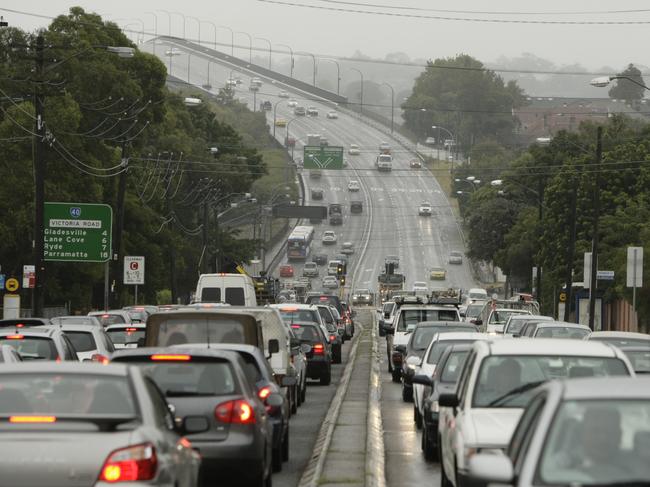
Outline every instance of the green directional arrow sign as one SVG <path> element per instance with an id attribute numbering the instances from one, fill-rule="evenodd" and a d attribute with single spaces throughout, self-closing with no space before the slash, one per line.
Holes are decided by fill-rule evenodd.
<path id="1" fill-rule="evenodd" d="M 48 261 L 103 262 L 109 260 L 111 253 L 112 216 L 112 210 L 109 205 L 101 204 L 68 203 L 46 202 L 44 217 L 44 259 Z"/>
<path id="2" fill-rule="evenodd" d="M 325 170 L 334 169 L 343 169 L 343 156 L 344 148 L 336 146 L 304 146 L 304 156 L 303 160 L 305 169 L 321 169 Z"/>

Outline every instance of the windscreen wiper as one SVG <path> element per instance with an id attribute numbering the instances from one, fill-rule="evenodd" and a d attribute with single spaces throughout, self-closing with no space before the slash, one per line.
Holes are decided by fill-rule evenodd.
<path id="1" fill-rule="evenodd" d="M 498 397 L 489 403 L 488 403 L 487 407 L 493 407 L 498 405 L 509 397 L 521 394 L 529 390 L 533 389 L 546 382 L 546 380 L 542 380 L 540 381 L 530 382 L 517 387 Z"/>

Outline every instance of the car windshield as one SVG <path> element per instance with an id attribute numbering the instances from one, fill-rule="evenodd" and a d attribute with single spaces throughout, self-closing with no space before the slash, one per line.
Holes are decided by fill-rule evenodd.
<path id="1" fill-rule="evenodd" d="M 474 390 L 473 407 L 524 407 L 530 397 L 529 391 L 538 385 L 549 380 L 583 377 L 620 376 L 629 374 L 624 362 L 618 358 L 608 357 L 594 357 L 538 355 L 534 356 L 501 356 L 495 355 L 487 357 L 483 360 Z"/>
<path id="2" fill-rule="evenodd" d="M 91 415 L 110 416 L 114 415 L 136 417 L 131 387 L 127 378 L 104 375 L 85 374 L 60 374 L 42 372 L 38 374 L 3 374 L 0 392 L 0 416 L 15 414 L 28 414 L 82 417 Z"/>
<path id="3" fill-rule="evenodd" d="M 160 323 L 155 344 L 160 347 L 190 343 L 235 343 L 239 344 L 256 342 L 255 335 L 256 331 L 253 326 L 248 326 L 237 320 L 224 317 L 206 318 L 180 318 L 168 317 Z"/>
<path id="4" fill-rule="evenodd" d="M 57 360 L 59 356 L 54 342 L 51 338 L 41 337 L 26 336 L 22 338 L 12 338 L 5 336 L 0 338 L 0 341 L 13 347 L 21 356 L 25 360 Z"/>
<path id="5" fill-rule="evenodd" d="M 431 364 L 437 364 L 442 356 L 442 355 L 447 348 L 452 345 L 461 344 L 465 343 L 466 344 L 470 343 L 475 340 L 439 340 L 434 344 L 432 345 L 426 358 L 426 363 Z M 458 330 L 449 330 L 452 331 L 460 331 Z M 441 332 L 438 329 L 437 332 Z M 466 330 L 460 330 L 463 331 L 468 331 Z"/>
<path id="6" fill-rule="evenodd" d="M 97 350 L 97 346 L 95 340 L 91 332 L 73 331 L 65 331 L 65 335 L 68 337 L 74 348 L 76 352 L 88 352 Z"/>
<path id="7" fill-rule="evenodd" d="M 292 325 L 292 329 L 294 333 L 298 339 L 307 342 L 316 342 L 320 341 L 319 335 L 315 327 L 313 326 Z"/>
<path id="8" fill-rule="evenodd" d="M 94 315 L 101 323 L 105 327 L 114 324 L 120 324 L 127 323 L 121 315 L 107 314 L 100 314 L 98 315 Z"/>
<path id="9" fill-rule="evenodd" d="M 514 314 L 528 314 L 522 312 L 518 310 L 495 310 L 490 316 L 488 324 L 503 324 L 507 321 L 508 317 Z"/>
<path id="10" fill-rule="evenodd" d="M 545 326 L 538 328 L 534 336 L 538 338 L 559 338 L 578 339 L 582 339 L 591 333 L 591 330 L 574 327 L 552 326 L 547 327 Z"/>
<path id="11" fill-rule="evenodd" d="M 509 321 L 506 332 L 510 334 L 516 334 L 520 333 L 524 326 L 528 323 L 535 320 L 519 319 L 515 319 L 513 318 Z"/>
<path id="12" fill-rule="evenodd" d="M 146 362 L 138 363 L 143 369 L 156 383 L 166 396 L 171 397 L 194 396 L 209 396 L 233 394 L 236 390 L 235 381 L 230 364 L 226 361 L 172 362 L 152 362 L 147 358 Z"/>
<path id="13" fill-rule="evenodd" d="M 630 361 L 635 372 L 638 373 L 650 373 L 650 349 L 646 350 L 624 350 L 624 352 Z"/>
<path id="14" fill-rule="evenodd" d="M 302 309 L 298 310 L 293 310 L 289 311 L 280 309 L 280 313 L 285 323 L 302 322 L 310 322 L 319 323 L 317 310 Z"/>
<path id="15" fill-rule="evenodd" d="M 469 352 L 467 351 L 457 351 L 449 354 L 440 374 L 440 381 L 446 383 L 456 383 Z"/>
<path id="16" fill-rule="evenodd" d="M 411 347 L 415 350 L 426 350 L 431 342 L 435 334 L 440 332 L 437 327 L 426 327 L 416 327 L 413 335 Z"/>
<path id="17" fill-rule="evenodd" d="M 419 323 L 425 321 L 459 321 L 458 314 L 456 309 L 412 309 L 402 310 L 397 328 L 397 331 L 403 332 L 407 331 L 408 327 L 413 327 Z"/>
<path id="18" fill-rule="evenodd" d="M 70 317 L 55 317 L 50 320 L 53 325 L 64 325 L 71 324 L 78 325 L 76 324 L 87 325 L 92 325 L 96 326 L 97 322 L 94 318 L 86 316 L 87 317 L 81 316 L 74 316 Z"/>
<path id="19" fill-rule="evenodd" d="M 538 475 L 542 483 L 548 485 L 647 485 L 650 474 L 650 403 L 646 400 L 617 400 L 584 400 L 564 402 L 556 413 L 541 454 Z"/>
<path id="20" fill-rule="evenodd" d="M 470 318 L 474 318 L 478 317 L 485 305 L 481 304 L 472 304 L 467 307 L 465 314 L 466 317 Z"/>
<path id="21" fill-rule="evenodd" d="M 106 331 L 114 345 L 118 347 L 130 344 L 138 344 L 139 340 L 144 339 L 145 335 L 145 328 L 140 329 L 132 327 L 124 327 L 122 328 L 114 328 Z"/>

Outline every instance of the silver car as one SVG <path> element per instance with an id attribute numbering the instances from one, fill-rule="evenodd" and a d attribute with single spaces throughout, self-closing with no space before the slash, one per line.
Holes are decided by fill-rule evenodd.
<path id="1" fill-rule="evenodd" d="M 108 363 L 108 358 L 115 350 L 113 343 L 102 326 L 78 324 L 67 324 L 63 323 L 60 327 L 72 344 L 80 361 L 92 361 L 104 363 Z"/>
<path id="2" fill-rule="evenodd" d="M 103 487 L 117 483 L 130 486 L 145 485 L 190 487 L 196 485 L 200 460 L 189 442 L 180 436 L 166 400 L 152 381 L 143 375 L 138 368 L 119 365 L 91 365 L 76 363 L 62 363 L 54 367 L 46 363 L 4 364 L 0 372 L 0 459 L 3 486 L 90 486 Z M 184 433 L 208 430 L 208 421 L 186 417 L 182 427 Z"/>

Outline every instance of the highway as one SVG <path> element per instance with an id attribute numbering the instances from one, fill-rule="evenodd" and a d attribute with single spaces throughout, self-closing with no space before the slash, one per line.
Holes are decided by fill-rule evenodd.
<path id="1" fill-rule="evenodd" d="M 332 227 L 326 222 L 315 225 L 316 235 L 312 253 L 327 253 L 331 258 L 345 241 L 354 242 L 356 252 L 348 266 L 353 278 L 348 284 L 348 293 L 353 287 L 377 290 L 377 277 L 383 271 L 385 255 L 396 254 L 400 257 L 399 271 L 406 275 L 406 286 L 409 290 L 415 281 L 428 281 L 432 287 L 474 287 L 475 283 L 467 259 L 460 265 L 447 264 L 449 251 L 464 250 L 463 238 L 447 198 L 434 176 L 427 169 L 410 169 L 409 162 L 415 155 L 400 146 L 396 139 L 361 120 L 359 115 L 339 109 L 339 119 L 331 120 L 325 117 L 333 105 L 263 79 L 264 83 L 255 97 L 258 107 L 261 101 L 268 100 L 277 105 L 277 117 L 291 121 L 288 133 L 297 140 L 294 157 L 301 157 L 307 134 L 317 133 L 327 138 L 330 146 L 344 146 L 348 165 L 344 170 L 323 170 L 321 179 L 312 179 L 303 174 L 306 191 L 306 204 L 326 205 L 330 203 L 342 203 L 344 207 L 344 225 Z M 413 405 L 401 402 L 401 385 L 390 382 L 386 364 L 382 362 L 382 412 L 386 458 L 386 474 L 388 485 L 421 485 L 439 483 L 439 465 L 425 463 L 420 450 L 420 437 L 413 423 Z M 232 75 L 244 80 L 236 89 L 236 98 L 247 101 L 252 109 L 254 96 L 248 89 L 251 75 L 211 62 L 211 92 L 216 93 Z M 189 81 L 199 87 L 206 82 L 207 58 L 193 47 L 191 51 Z M 379 173 L 373 166 L 381 141 L 392 145 L 394 159 L 392 173 Z M 315 106 L 319 111 L 318 117 L 295 117 L 286 100 L 277 96 L 284 89 L 303 106 Z M 180 53 L 172 58 L 174 76 L 188 80 L 187 45 L 173 43 Z M 276 485 L 297 485 L 297 470 L 303 465 L 302 460 L 276 480 Z M 320 241 L 322 231 L 333 229 L 339 238 L 336 246 L 323 246 Z M 429 281 L 429 269 L 436 266 L 447 268 L 447 278 L 443 281 Z M 315 430 L 302 427 L 298 432 L 301 448 L 305 449 L 305 438 L 315 442 Z M 418 217 L 418 207 L 424 200 L 432 204 L 434 212 L 432 217 Z M 364 200 L 364 209 L 362 215 L 351 215 L 349 209 L 350 200 Z M 325 192 L 323 201 L 310 201 L 310 188 L 321 188 Z M 359 193 L 349 193 L 346 185 L 354 178 L 362 185 Z M 157 53 L 169 67 L 169 58 L 164 55 L 171 43 L 157 47 Z M 350 143 L 359 145 L 362 153 L 356 156 L 346 155 Z M 286 134 L 285 128 L 276 126 L 276 138 L 282 143 Z M 269 128 L 273 131 L 273 111 L 266 112 Z M 293 263 L 297 277 L 301 275 L 301 265 Z M 319 280 L 313 280 L 313 286 L 318 290 Z M 378 349 L 386 348 L 382 338 Z M 321 278 L 327 271 L 321 267 Z M 379 360 L 387 360 L 382 352 Z"/>

